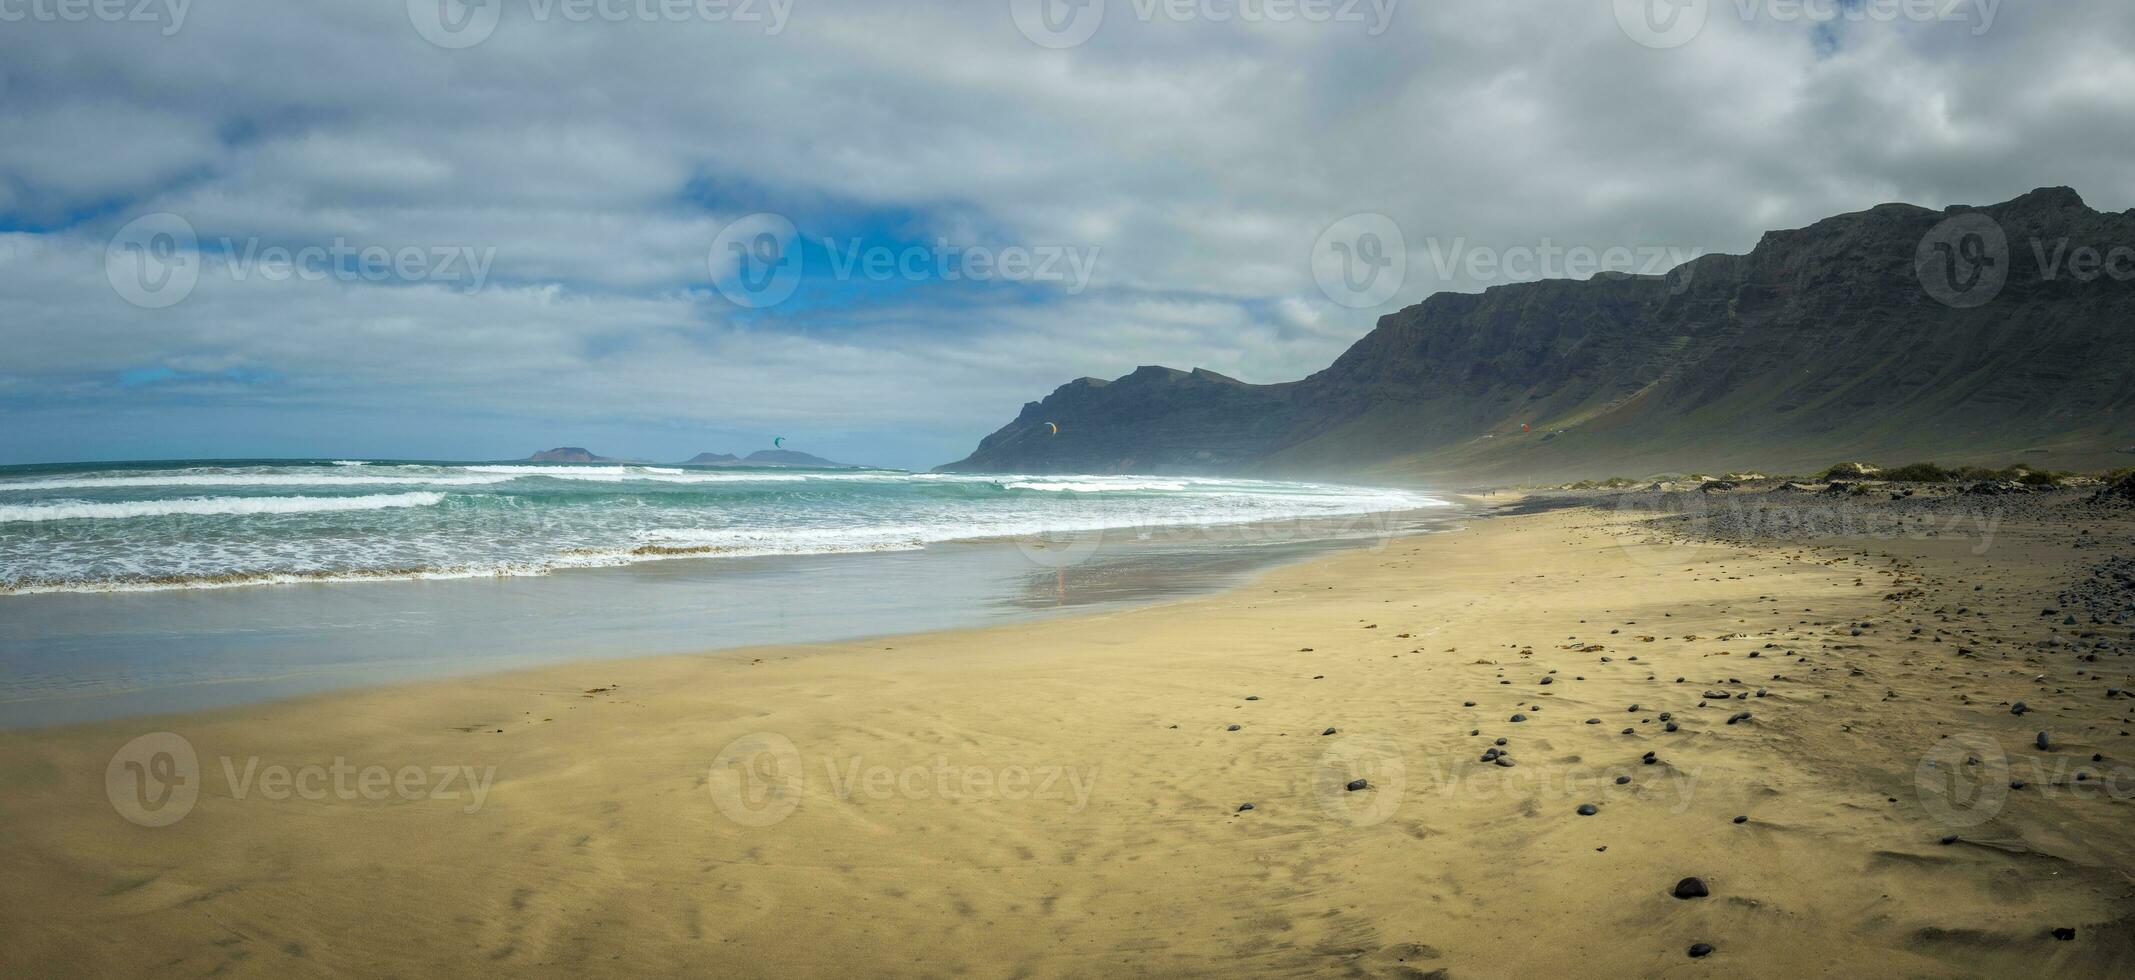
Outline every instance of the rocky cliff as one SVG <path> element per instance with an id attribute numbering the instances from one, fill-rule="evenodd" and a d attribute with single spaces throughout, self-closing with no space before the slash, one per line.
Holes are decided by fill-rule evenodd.
<path id="1" fill-rule="evenodd" d="M 2112 450 L 2135 438 L 2135 213 L 2098 213 L 2066 188 L 2045 188 L 1993 207 L 1934 210 L 1894 203 L 1766 235 L 1748 255 L 1705 255 L 1661 276 L 1604 275 L 1494 287 L 1479 294 L 1442 293 L 1388 316 L 1326 369 L 1296 382 L 1255 386 L 1208 372 L 1145 367 L 1112 382 L 1082 378 L 1033 403 L 948 470 L 1400 475 L 1483 480 L 1569 477 L 1751 467 L 1806 470 L 1849 458 L 2098 467 L 2126 465 Z"/>

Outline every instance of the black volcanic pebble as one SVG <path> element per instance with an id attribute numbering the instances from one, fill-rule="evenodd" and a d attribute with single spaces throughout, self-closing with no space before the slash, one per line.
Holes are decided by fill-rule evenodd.
<path id="1" fill-rule="evenodd" d="M 1680 730 L 1676 722 L 1671 721 L 1664 724 L 1664 731 L 1672 733 Z"/>
<path id="2" fill-rule="evenodd" d="M 1713 946 L 1709 944 L 1700 942 L 1692 944 L 1688 950 L 1688 955 L 1692 958 L 1701 958 L 1710 954 L 1715 951 Z"/>
<path id="3" fill-rule="evenodd" d="M 2076 930 L 2072 927 L 2061 927 L 2052 929 L 2052 935 L 2056 940 L 2063 941 L 2071 941 L 2075 938 Z"/>
<path id="4" fill-rule="evenodd" d="M 1553 677 L 1545 676 L 1538 682 L 1542 685 L 1549 685 L 1553 683 Z"/>
<path id="5" fill-rule="evenodd" d="M 1650 765 L 1657 764 L 1657 754 L 1649 751 L 1642 756 L 1641 761 L 1643 764 Z"/>
<path id="6" fill-rule="evenodd" d="M 1616 777 L 1615 782 L 1618 785 L 1622 785 L 1631 782 L 1631 777 L 1624 775 L 1620 775 Z"/>
<path id="7" fill-rule="evenodd" d="M 2010 712 L 2014 715 L 2020 716 L 2029 710 L 2025 702 L 2019 701 L 2013 704 Z"/>
<path id="8" fill-rule="evenodd" d="M 1243 700 L 1250 701 L 1256 701 L 1260 700 L 1260 696 L 1248 696 Z"/>
<path id="9" fill-rule="evenodd" d="M 1509 754 L 1501 754 L 1494 760 L 1494 764 L 1501 767 L 1513 767 L 1515 764 L 1512 758 Z"/>
<path id="10" fill-rule="evenodd" d="M 1519 713 L 1515 713 L 1510 717 L 1509 721 L 1513 723 L 1520 723 L 1527 720 L 1526 715 Z"/>
<path id="11" fill-rule="evenodd" d="M 1338 732 L 1335 728 L 1329 727 L 1322 732 L 1322 736 L 1334 735 Z"/>
<path id="12" fill-rule="evenodd" d="M 1701 878 L 1693 876 L 1681 879 L 1673 888 L 1672 895 L 1678 899 L 1686 899 L 1706 897 L 1710 894 L 1708 886 Z"/>
<path id="13" fill-rule="evenodd" d="M 1959 839 L 1957 835 L 1945 835 L 1940 840 L 1940 844 L 1947 846 L 1956 843 Z"/>
<path id="14" fill-rule="evenodd" d="M 1254 804 L 1249 802 L 1241 804 L 1237 809 L 1237 812 L 1243 812 L 1250 811 L 1255 809 Z"/>
<path id="15" fill-rule="evenodd" d="M 1476 706 L 1476 702 L 1472 701 L 1464 701 L 1463 704 L 1464 707 L 1472 707 Z"/>
<path id="16" fill-rule="evenodd" d="M 1732 822 L 1736 824 L 1744 824 L 1750 819 L 1745 815 L 1739 815 L 1734 818 Z"/>
<path id="17" fill-rule="evenodd" d="M 1366 779 L 1359 778 L 1351 781 L 1345 785 L 1346 790 L 1354 792 L 1367 789 L 1369 784 Z"/>
<path id="18" fill-rule="evenodd" d="M 1601 723 L 1600 718 L 1591 718 L 1586 720 L 1585 724 L 1592 725 L 1597 725 Z"/>
<path id="19" fill-rule="evenodd" d="M 1506 746 L 1508 744 L 1508 740 L 1504 738 L 1496 738 L 1493 744 L 1500 747 Z"/>
<path id="20" fill-rule="evenodd" d="M 1487 748 L 1480 757 L 1480 761 L 1485 762 L 1491 762 L 1498 758 L 1502 753 L 1497 748 Z"/>
<path id="21" fill-rule="evenodd" d="M 1241 730 L 1242 726 L 1237 724 L 1232 724 L 1227 726 L 1226 731 L 1236 731 Z"/>
<path id="22" fill-rule="evenodd" d="M 1589 803 L 1587 804 L 1581 804 L 1577 809 L 1578 814 L 1584 816 L 1590 816 L 1598 813 L 1598 807 L 1593 804 Z"/>
<path id="23" fill-rule="evenodd" d="M 2051 746 L 2051 742 L 2049 732 L 2043 730 L 2038 732 L 2035 740 L 2035 744 L 2038 749 L 2042 751 L 2050 750 Z"/>
<path id="24" fill-rule="evenodd" d="M 1750 712 L 1744 711 L 1732 715 L 1727 719 L 1726 724 L 1733 725 L 1741 721 L 1749 720 L 1752 716 Z"/>

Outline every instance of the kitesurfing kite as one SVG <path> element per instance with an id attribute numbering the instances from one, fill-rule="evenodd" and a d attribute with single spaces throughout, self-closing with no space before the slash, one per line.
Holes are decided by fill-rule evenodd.
<path id="1" fill-rule="evenodd" d="M 783 437 L 775 437 L 773 441 L 774 443 L 774 448 L 782 448 Z"/>
<path id="2" fill-rule="evenodd" d="M 1059 428 L 1056 423 L 1050 422 L 1045 423 L 1049 430 L 1049 434 L 1057 435 Z"/>

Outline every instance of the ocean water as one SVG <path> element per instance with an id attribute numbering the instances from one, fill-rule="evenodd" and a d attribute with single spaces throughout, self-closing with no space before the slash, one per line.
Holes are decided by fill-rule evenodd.
<path id="1" fill-rule="evenodd" d="M 0 467 L 0 596 L 48 592 L 97 592 L 547 575 L 563 570 L 668 561 L 916 550 L 945 541 L 1068 535 L 1108 528 L 1198 527 L 1350 518 L 1354 533 L 1372 533 L 1375 520 L 1439 503 L 1413 491 L 1268 481 L 1112 476 L 974 476 L 871 470 L 737 469 L 675 466 L 318 461 Z"/>
<path id="2" fill-rule="evenodd" d="M 1460 511 L 1422 492 L 1318 484 L 1188 478 L 934 475 L 895 472 L 310 460 L 0 468 L 0 729 L 224 706 L 340 688 L 559 663 L 584 664 L 593 687 L 603 658 L 827 641 L 977 625 L 1196 594 L 1226 587 L 1272 565 L 1446 526 Z"/>

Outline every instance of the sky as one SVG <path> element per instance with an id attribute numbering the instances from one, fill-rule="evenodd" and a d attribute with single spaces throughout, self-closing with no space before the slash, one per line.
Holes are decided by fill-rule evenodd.
<path id="1" fill-rule="evenodd" d="M 561 444 L 644 460 L 787 446 L 855 463 L 922 468 L 953 460 L 1063 382 L 1161 364 L 1277 383 L 1317 371 L 1384 316 L 1431 294 L 1611 268 L 1652 273 L 1704 252 L 1746 252 L 1763 232 L 1896 200 L 1932 207 L 1999 202 L 2039 186 L 2072 185 L 2101 211 L 2135 206 L 2125 138 L 2135 102 L 2135 7 L 2124 0 L 990 0 L 0 0 L 0 464 L 96 459 L 230 457 L 513 458 Z"/>

